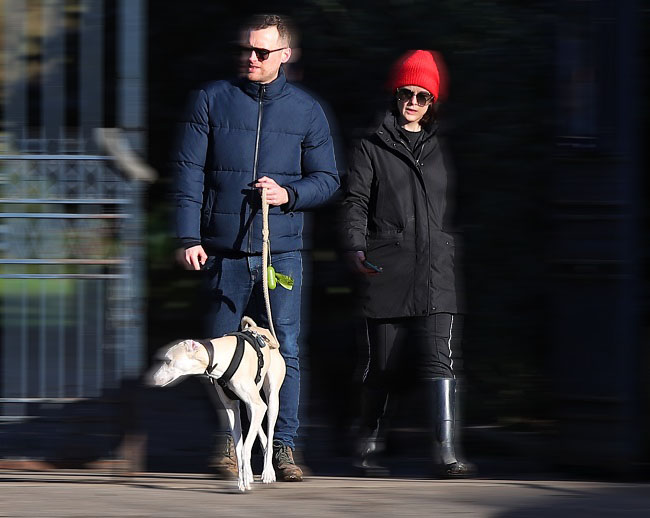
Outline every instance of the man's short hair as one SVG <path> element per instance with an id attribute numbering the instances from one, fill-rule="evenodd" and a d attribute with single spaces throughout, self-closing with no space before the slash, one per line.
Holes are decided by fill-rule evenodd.
<path id="1" fill-rule="evenodd" d="M 295 32 L 291 20 L 286 16 L 282 16 L 275 14 L 256 14 L 249 19 L 247 24 L 244 27 L 245 30 L 259 30 L 271 27 L 276 27 L 278 31 L 280 39 L 286 41 L 287 46 L 291 47 L 293 38 L 295 41 Z"/>

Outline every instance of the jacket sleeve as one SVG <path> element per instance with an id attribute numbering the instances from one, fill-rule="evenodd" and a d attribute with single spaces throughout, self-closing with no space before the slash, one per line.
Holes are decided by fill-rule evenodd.
<path id="1" fill-rule="evenodd" d="M 179 125 L 176 143 L 172 151 L 171 160 L 171 170 L 173 177 L 172 195 L 175 209 L 175 231 L 179 246 L 184 247 L 194 246 L 201 243 L 200 227 L 201 223 L 201 209 L 203 200 L 204 178 L 204 169 L 206 162 L 209 130 L 208 99 L 205 90 L 198 90 L 191 95 L 185 114 Z"/>
<path id="2" fill-rule="evenodd" d="M 357 251 L 366 251 L 367 247 L 366 239 L 369 207 L 374 174 L 370 158 L 364 145 L 363 140 L 352 151 L 347 177 L 347 184 L 343 204 L 343 243 L 346 250 Z"/>
<path id="3" fill-rule="evenodd" d="M 335 158 L 333 141 L 326 117 L 320 105 L 315 100 L 312 107 L 310 124 L 302 145 L 302 178 L 284 186 L 287 190 L 289 195 L 289 202 L 282 207 L 286 212 L 311 208 L 326 202 L 336 191 L 340 184 Z"/>

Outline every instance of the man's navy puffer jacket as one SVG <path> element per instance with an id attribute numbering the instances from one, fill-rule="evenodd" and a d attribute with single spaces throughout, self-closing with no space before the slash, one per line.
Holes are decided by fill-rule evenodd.
<path id="1" fill-rule="evenodd" d="M 312 208 L 328 200 L 339 186 L 339 182 L 330 130 L 322 108 L 311 96 L 286 81 L 281 69 L 278 78 L 269 84 L 263 85 L 243 79 L 212 82 L 193 94 L 187 116 L 181 123 L 180 137 L 172 156 L 172 167 L 175 179 L 173 193 L 176 204 L 176 236 L 183 247 L 202 244 L 207 253 L 218 251 L 260 253 L 262 249 L 262 231 L 261 198 L 257 189 L 252 187 L 256 177 L 268 176 L 287 189 L 290 201 L 281 207 L 271 206 L 269 213 L 270 240 L 272 252 L 294 251 L 302 248 L 303 209 Z"/>

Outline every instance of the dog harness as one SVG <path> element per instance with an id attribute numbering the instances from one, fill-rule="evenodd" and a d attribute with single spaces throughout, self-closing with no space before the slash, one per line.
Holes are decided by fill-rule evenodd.
<path id="1" fill-rule="evenodd" d="M 214 357 L 214 344 L 209 340 L 195 340 L 205 347 L 209 357 L 209 363 L 204 374 L 214 383 L 215 379 L 228 397 L 233 400 L 237 400 L 241 399 L 226 385 L 230 380 L 240 365 L 243 358 L 245 343 L 249 343 L 257 353 L 258 361 L 257 371 L 255 379 L 255 384 L 259 383 L 261 376 L 261 371 L 264 365 L 263 355 L 261 349 L 266 346 L 266 342 L 263 336 L 251 330 L 243 330 L 245 331 L 229 333 L 223 336 L 235 336 L 237 340 L 236 348 L 229 365 L 220 378 L 216 378 L 212 373 L 217 364 L 213 365 Z"/>

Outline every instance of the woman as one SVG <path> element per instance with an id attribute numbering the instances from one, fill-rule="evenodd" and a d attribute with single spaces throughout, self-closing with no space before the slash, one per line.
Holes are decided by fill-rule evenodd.
<path id="1" fill-rule="evenodd" d="M 437 462 L 445 476 L 467 476 L 475 471 L 474 465 L 457 460 L 454 449 L 455 374 L 453 368 L 452 337 L 455 331 L 454 318 L 458 312 L 454 268 L 454 237 L 448 233 L 447 187 L 448 175 L 438 138 L 435 116 L 441 80 L 433 53 L 425 50 L 409 51 L 394 65 L 389 83 L 394 95 L 394 105 L 375 132 L 360 142 L 351 157 L 344 208 L 345 241 L 352 267 L 361 275 L 361 306 L 366 318 L 370 348 L 370 360 L 362 391 L 362 467 L 371 471 L 374 467 L 371 455 L 378 449 L 377 434 L 398 360 L 406 352 L 423 392 L 422 399 L 434 439 Z"/>

